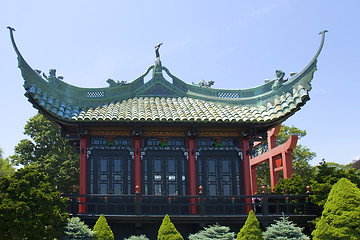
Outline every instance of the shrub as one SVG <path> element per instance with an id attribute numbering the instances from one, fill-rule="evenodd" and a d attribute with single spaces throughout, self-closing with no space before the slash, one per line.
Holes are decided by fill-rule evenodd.
<path id="1" fill-rule="evenodd" d="M 61 198 L 59 192 L 56 191 L 54 186 L 50 184 L 50 179 L 45 174 L 41 173 L 30 167 L 25 167 L 8 176 L 0 177 L 0 239 L 52 239 L 60 237 L 62 235 L 68 214 L 65 212 L 66 206 L 66 200 Z"/>
<path id="2" fill-rule="evenodd" d="M 112 231 L 110 227 L 107 222 L 106 218 L 105 218 L 102 213 L 101 215 L 98 219 L 93 229 L 95 232 L 95 239 L 100 240 L 114 240 L 114 236 Z"/>
<path id="3" fill-rule="evenodd" d="M 263 234 L 264 239 L 267 240 L 283 240 L 287 239 L 294 240 L 306 240 L 310 239 L 309 237 L 302 233 L 302 228 L 295 226 L 295 224 L 286 217 L 283 214 L 283 216 L 279 218 L 282 219 L 279 221 L 275 220 L 276 222 L 277 223 L 273 224 L 266 228 L 266 230 Z"/>
<path id="4" fill-rule="evenodd" d="M 123 239 L 126 240 L 148 240 L 150 239 L 145 236 L 146 235 L 141 235 L 137 236 L 133 235 L 128 238 Z"/>
<path id="5" fill-rule="evenodd" d="M 360 189 L 356 185 L 346 178 L 342 178 L 335 184 L 334 184 L 329 194 L 326 202 L 320 220 L 316 225 L 316 229 L 312 233 L 313 239 L 360 239 Z"/>
<path id="6" fill-rule="evenodd" d="M 72 217 L 74 218 L 69 218 L 65 227 L 63 240 L 83 239 L 89 240 L 93 240 L 94 238 L 94 231 L 91 230 L 85 223 L 81 221 L 79 217 Z"/>
<path id="7" fill-rule="evenodd" d="M 204 230 L 202 230 L 199 232 L 195 234 L 190 234 L 189 236 L 189 240 L 201 240 L 210 239 L 229 240 L 234 240 L 235 233 L 231 232 L 229 232 L 230 228 L 226 226 L 221 226 L 217 224 L 207 227 L 204 227 Z"/>
<path id="8" fill-rule="evenodd" d="M 171 222 L 170 218 L 167 213 L 163 220 L 158 232 L 158 240 L 176 240 L 180 239 L 183 240 L 183 238 L 179 232 L 177 230 L 172 222 Z"/>
<path id="9" fill-rule="evenodd" d="M 263 240 L 262 232 L 260 226 L 260 225 L 253 211 L 254 210 L 251 210 L 245 223 L 245 224 L 240 231 L 237 236 L 237 240 Z"/>

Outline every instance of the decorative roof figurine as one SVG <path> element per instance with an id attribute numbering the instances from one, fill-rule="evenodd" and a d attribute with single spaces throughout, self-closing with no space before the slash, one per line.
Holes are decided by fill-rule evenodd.
<path id="1" fill-rule="evenodd" d="M 153 76 L 156 75 L 162 75 L 162 67 L 160 59 L 159 49 L 160 47 L 163 43 L 160 42 L 160 43 L 155 46 L 155 53 L 156 57 L 155 62 L 155 67 L 154 71 Z"/>

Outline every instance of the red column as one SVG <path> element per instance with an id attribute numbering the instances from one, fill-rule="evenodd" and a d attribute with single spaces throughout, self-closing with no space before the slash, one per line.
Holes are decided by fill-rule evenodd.
<path id="1" fill-rule="evenodd" d="M 189 191 L 189 195 L 193 196 L 197 195 L 197 190 L 196 171 L 196 167 L 195 138 L 190 137 L 189 139 L 188 137 L 188 175 Z M 190 210 L 190 214 L 197 214 L 198 212 L 197 206 L 193 205 L 191 205 Z M 192 204 L 196 204 L 196 198 L 190 198 L 190 203 Z"/>
<path id="2" fill-rule="evenodd" d="M 271 185 L 271 189 L 273 189 L 275 185 L 279 180 L 279 173 L 277 172 L 275 172 L 275 168 L 276 164 L 275 165 L 275 160 L 274 156 L 270 156 L 269 161 L 270 175 Z M 280 125 L 268 131 L 268 150 L 269 152 L 274 148 L 276 147 L 276 136 L 278 135 L 281 126 Z"/>
<path id="3" fill-rule="evenodd" d="M 137 137 L 134 137 L 134 159 L 134 192 L 136 192 L 136 189 L 139 189 L 140 194 L 142 192 L 141 177 L 141 139 L 139 136 L 135 136 Z"/>
<path id="4" fill-rule="evenodd" d="M 251 169 L 251 193 L 253 196 L 256 192 L 257 194 L 257 179 L 256 170 L 256 166 L 252 166 Z"/>
<path id="5" fill-rule="evenodd" d="M 291 153 L 285 152 L 282 153 L 283 165 L 283 174 L 285 179 L 288 178 L 290 178 L 293 172 L 292 165 L 292 158 Z"/>
<path id="6" fill-rule="evenodd" d="M 82 136 L 80 140 L 80 172 L 79 191 L 80 195 L 87 194 L 87 146 L 88 140 L 86 136 Z M 86 213 L 86 207 L 84 204 L 80 204 L 79 207 L 79 213 Z M 86 202 L 86 198 L 84 197 L 80 197 L 80 203 L 84 203 Z"/>
<path id="7" fill-rule="evenodd" d="M 249 149 L 249 144 L 248 139 L 242 138 L 241 139 L 242 154 L 243 162 L 243 181 L 244 195 L 251 195 L 251 177 L 250 162 L 250 158 L 247 152 Z M 245 213 L 248 214 L 252 208 L 252 206 L 250 205 L 245 205 Z M 251 204 L 251 198 L 246 198 L 245 201 L 245 203 Z"/>

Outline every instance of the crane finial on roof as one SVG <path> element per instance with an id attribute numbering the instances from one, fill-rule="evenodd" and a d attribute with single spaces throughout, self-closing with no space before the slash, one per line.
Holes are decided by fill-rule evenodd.
<path id="1" fill-rule="evenodd" d="M 155 47 L 155 49 L 156 59 L 160 59 L 159 49 L 160 47 L 163 43 L 162 42 L 158 43 Z"/>

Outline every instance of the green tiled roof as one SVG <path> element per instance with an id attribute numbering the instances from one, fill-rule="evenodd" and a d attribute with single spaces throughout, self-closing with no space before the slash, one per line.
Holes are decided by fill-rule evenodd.
<path id="1" fill-rule="evenodd" d="M 209 122 L 213 123 L 260 124 L 279 123 L 294 113 L 309 100 L 310 82 L 316 69 L 317 58 L 322 48 L 324 42 L 325 30 L 322 34 L 322 40 L 318 51 L 315 56 L 305 69 L 285 83 L 278 84 L 277 79 L 254 88 L 236 90 L 208 88 L 186 83 L 171 74 L 166 67 L 158 66 L 150 66 L 145 73 L 130 83 L 125 83 L 103 88 L 80 88 L 65 83 L 54 75 L 49 77 L 45 75 L 41 76 L 38 71 L 31 68 L 22 57 L 15 44 L 12 30 L 10 30 L 11 38 L 14 48 L 18 56 L 19 65 L 24 79 L 25 94 L 35 107 L 50 114 L 59 121 L 72 123 L 89 122 L 144 122 L 148 123 L 157 122 L 186 122 L 190 123 Z M 143 78 L 153 69 L 153 78 L 145 83 Z M 163 77 L 163 71 L 172 79 L 172 84 Z"/>
<path id="2" fill-rule="evenodd" d="M 44 109 L 55 116 L 57 118 L 72 121 L 115 121 L 128 122 L 137 121 L 148 122 L 167 121 L 206 122 L 227 122 L 250 123 L 259 123 L 269 121 L 274 121 L 289 115 L 308 100 L 308 91 L 300 85 L 291 93 L 288 92 L 274 99 L 274 102 L 269 102 L 265 105 L 255 106 L 238 106 L 219 104 L 203 100 L 185 97 L 169 98 L 171 97 L 136 97 L 95 107 L 81 107 L 63 103 L 59 103 L 50 97 L 48 97 L 46 93 L 42 94 L 38 91 L 28 91 L 27 96 L 32 98 Z"/>

